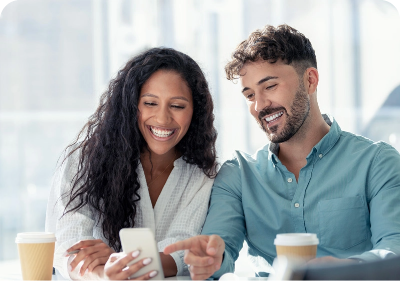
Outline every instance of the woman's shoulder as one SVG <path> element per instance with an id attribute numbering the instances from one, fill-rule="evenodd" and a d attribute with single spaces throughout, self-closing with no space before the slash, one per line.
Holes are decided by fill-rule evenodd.
<path id="1" fill-rule="evenodd" d="M 212 178 L 206 175 L 203 170 L 195 164 L 191 164 L 186 162 L 186 161 L 180 157 L 174 163 L 174 167 L 178 170 L 180 177 L 187 178 L 188 180 L 191 184 L 195 184 L 196 183 L 201 185 L 212 184 L 214 180 L 214 178 Z"/>
<path id="2" fill-rule="evenodd" d="M 198 165 L 189 163 L 184 160 L 183 157 L 181 157 L 174 161 L 174 167 L 178 168 L 179 169 L 184 173 L 196 174 L 204 176 L 208 177 L 207 176 L 204 172 Z"/>
<path id="3" fill-rule="evenodd" d="M 54 176 L 53 177 L 53 185 L 55 184 L 57 185 L 62 182 L 69 183 L 73 181 L 78 172 L 81 154 L 81 150 L 79 144 L 73 144 L 64 149 L 59 158 Z"/>

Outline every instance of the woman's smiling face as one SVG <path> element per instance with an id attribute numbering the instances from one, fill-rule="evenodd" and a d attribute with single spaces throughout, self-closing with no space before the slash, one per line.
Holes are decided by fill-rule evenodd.
<path id="1" fill-rule="evenodd" d="M 141 89 L 138 106 L 139 111 L 138 124 L 140 130 L 151 152 L 161 155 L 165 154 L 175 147 L 188 131 L 191 121 L 193 113 L 193 104 L 192 93 L 185 80 L 176 72 L 172 70 L 158 70 L 150 76 L 150 77 L 143 85 Z"/>

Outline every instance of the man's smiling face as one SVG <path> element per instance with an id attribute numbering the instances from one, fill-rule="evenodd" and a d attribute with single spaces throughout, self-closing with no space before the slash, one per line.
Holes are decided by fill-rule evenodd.
<path id="1" fill-rule="evenodd" d="M 272 64 L 266 61 L 261 60 L 254 62 L 247 62 L 240 71 L 240 79 L 242 88 L 242 92 L 248 104 L 250 112 L 262 128 L 266 133 L 271 142 L 276 143 L 285 142 L 295 135 L 301 127 L 309 115 L 310 107 L 310 102 L 308 94 L 305 89 L 302 77 L 300 79 L 294 67 L 290 65 L 285 64 L 281 61 Z"/>

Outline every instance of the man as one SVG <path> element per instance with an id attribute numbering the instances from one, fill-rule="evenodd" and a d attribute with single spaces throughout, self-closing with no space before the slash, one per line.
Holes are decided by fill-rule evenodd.
<path id="1" fill-rule="evenodd" d="M 359 262 L 380 259 L 400 253 L 400 155 L 394 148 L 383 142 L 376 142 L 342 131 L 334 119 L 321 115 L 317 101 L 317 89 L 319 78 L 315 53 L 309 40 L 301 33 L 285 24 L 278 27 L 267 26 L 261 31 L 254 32 L 237 47 L 225 69 L 229 80 L 239 79 L 242 86 L 242 93 L 248 104 L 250 112 L 266 133 L 271 142 L 253 156 L 236 151 L 236 157 L 223 165 L 214 183 L 208 215 L 201 235 L 171 245 L 165 249 L 165 253 L 186 249 L 185 263 L 190 264 L 191 279 L 204 279 L 210 276 L 217 278 L 225 273 L 234 271 L 234 263 L 245 239 L 249 247 L 249 257 L 257 269 L 257 276 L 266 276 L 270 265 L 276 256 L 274 240 L 277 233 L 316 233 L 320 241 L 315 262 Z"/>

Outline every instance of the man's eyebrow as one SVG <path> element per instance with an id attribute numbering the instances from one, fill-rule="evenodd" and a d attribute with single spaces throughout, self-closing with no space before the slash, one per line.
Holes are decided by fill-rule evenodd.
<path id="1" fill-rule="evenodd" d="M 279 77 L 272 76 L 269 76 L 265 77 L 257 82 L 257 85 L 261 85 L 263 83 L 272 79 L 276 79 Z M 242 89 L 242 93 L 243 93 L 251 88 L 245 87 Z"/>
<path id="2" fill-rule="evenodd" d="M 244 89 L 243 87 L 242 93 L 243 93 L 251 88 L 246 87 Z"/>
<path id="3" fill-rule="evenodd" d="M 265 77 L 262 79 L 258 81 L 257 85 L 259 85 L 263 83 L 272 79 L 276 79 L 279 77 L 270 76 L 266 76 L 268 77 Z"/>

